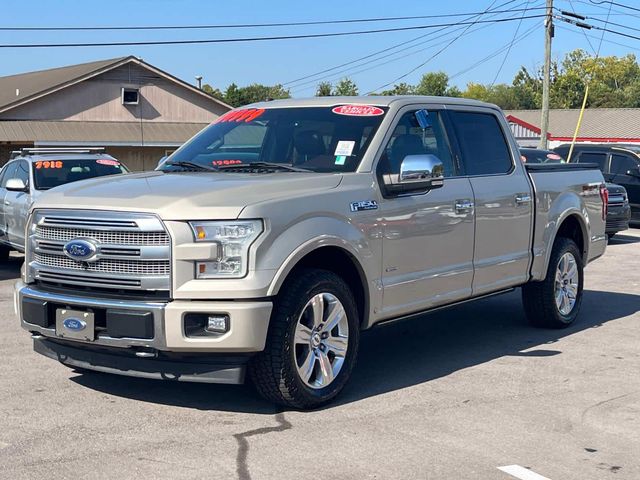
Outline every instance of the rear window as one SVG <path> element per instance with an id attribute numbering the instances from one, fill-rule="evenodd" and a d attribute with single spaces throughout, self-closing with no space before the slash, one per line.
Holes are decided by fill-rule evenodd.
<path id="1" fill-rule="evenodd" d="M 126 168 L 116 160 L 107 158 L 103 159 L 62 159 L 42 160 L 34 161 L 33 165 L 35 188 L 39 190 L 47 190 L 68 183 L 98 177 L 110 175 L 126 173 Z"/>
<path id="2" fill-rule="evenodd" d="M 470 112 L 455 112 L 451 112 L 451 114 L 455 131 L 463 158 L 466 174 L 471 175 L 487 175 L 508 173 L 512 168 L 512 161 L 508 144 L 496 117 L 490 114 Z"/>

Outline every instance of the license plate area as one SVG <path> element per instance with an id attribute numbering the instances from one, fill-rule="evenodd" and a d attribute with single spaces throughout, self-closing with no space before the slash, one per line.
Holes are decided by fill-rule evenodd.
<path id="1" fill-rule="evenodd" d="M 65 338 L 89 341 L 95 340 L 95 314 L 91 312 L 61 308 L 56 309 L 56 335 Z"/>

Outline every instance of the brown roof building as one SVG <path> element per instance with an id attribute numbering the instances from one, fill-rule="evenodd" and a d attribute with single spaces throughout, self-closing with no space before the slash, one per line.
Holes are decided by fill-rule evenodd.
<path id="1" fill-rule="evenodd" d="M 581 126 L 576 141 L 583 143 L 640 143 L 640 108 L 587 108 L 584 112 Z M 537 146 L 540 138 L 540 126 L 541 114 L 540 110 L 513 110 L 505 112 L 513 132 L 521 146 Z M 550 148 L 572 141 L 579 117 L 580 109 L 556 109 L 550 111 L 548 140 Z"/>
<path id="2" fill-rule="evenodd" d="M 172 151 L 208 124 L 232 108 L 197 88 L 133 56 L 125 57 L 15 75 L 0 77 L 0 164 L 7 162 L 11 150 L 23 147 L 72 146 L 105 146 L 107 152 L 125 163 L 133 170 L 153 170 L 161 157 Z"/>

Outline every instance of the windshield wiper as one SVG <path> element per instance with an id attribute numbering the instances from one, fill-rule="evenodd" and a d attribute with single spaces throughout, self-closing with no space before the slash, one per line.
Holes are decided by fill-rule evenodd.
<path id="1" fill-rule="evenodd" d="M 250 162 L 252 163 L 245 164 L 227 165 L 219 167 L 219 170 L 252 170 L 263 169 L 270 170 L 268 169 L 276 170 L 298 172 L 310 172 L 313 170 L 291 166 L 293 165 L 271 162 Z"/>
<path id="2" fill-rule="evenodd" d="M 219 170 L 216 167 L 204 165 L 195 162 L 187 161 L 173 161 L 163 165 L 163 167 L 168 166 L 184 167 L 188 169 L 199 171 L 215 171 Z M 160 170 L 166 172 L 168 170 Z"/>

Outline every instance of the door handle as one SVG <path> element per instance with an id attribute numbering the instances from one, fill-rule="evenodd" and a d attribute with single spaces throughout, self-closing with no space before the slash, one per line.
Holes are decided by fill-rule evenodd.
<path id="1" fill-rule="evenodd" d="M 468 213 L 472 212 L 474 207 L 474 203 L 470 200 L 466 199 L 461 199 L 463 200 L 456 200 L 455 203 L 455 211 L 459 214 Z"/>
<path id="2" fill-rule="evenodd" d="M 517 194 L 515 198 L 515 202 L 517 206 L 521 205 L 525 205 L 531 203 L 532 199 L 531 195 L 527 193 L 528 194 Z"/>
<path id="3" fill-rule="evenodd" d="M 6 200 L 5 199 L 4 204 L 7 206 L 11 205 L 11 202 Z"/>

